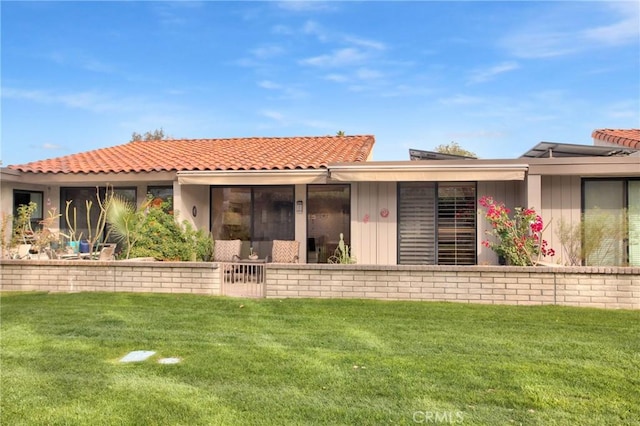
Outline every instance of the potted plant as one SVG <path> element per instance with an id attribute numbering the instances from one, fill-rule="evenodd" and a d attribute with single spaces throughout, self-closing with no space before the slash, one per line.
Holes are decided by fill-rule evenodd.
<path id="1" fill-rule="evenodd" d="M 253 251 L 253 247 L 250 247 L 250 253 L 248 257 L 250 260 L 254 260 L 254 261 L 258 259 L 258 254 Z"/>

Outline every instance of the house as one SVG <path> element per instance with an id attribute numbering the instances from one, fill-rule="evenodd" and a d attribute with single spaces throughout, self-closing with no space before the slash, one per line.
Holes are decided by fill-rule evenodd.
<path id="1" fill-rule="evenodd" d="M 414 161 L 371 161 L 374 139 L 373 135 L 309 137 L 142 141 L 2 169 L 2 212 L 10 212 L 18 204 L 34 200 L 46 210 L 54 206 L 61 212 L 67 200 L 81 201 L 95 196 L 96 186 L 113 185 L 115 191 L 140 203 L 149 194 L 162 198 L 172 197 L 176 213 L 200 229 L 210 230 L 214 239 L 242 239 L 244 257 L 251 247 L 261 255 L 270 253 L 272 240 L 300 240 L 300 262 L 325 263 L 336 248 L 341 232 L 351 246 L 358 263 L 384 265 L 413 264 L 473 265 L 498 263 L 495 254 L 481 244 L 488 224 L 477 213 L 479 197 L 491 196 L 510 207 L 523 206 L 535 208 L 547 223 L 544 236 L 559 255 L 546 261 L 569 264 L 571 260 L 562 249 L 558 229 L 560 222 L 577 227 L 585 214 L 604 213 L 624 227 L 624 237 L 609 241 L 604 237 L 599 260 L 587 259 L 588 264 L 640 265 L 640 156 L 640 130 L 616 131 L 616 136 L 607 141 L 607 134 L 593 133 L 609 145 L 579 145 L 541 142 L 519 158 L 487 160 L 424 155 L 412 149 Z"/>

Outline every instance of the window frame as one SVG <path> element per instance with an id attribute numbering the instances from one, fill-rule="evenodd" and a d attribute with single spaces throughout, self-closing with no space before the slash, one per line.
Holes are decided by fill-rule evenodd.
<path id="1" fill-rule="evenodd" d="M 34 202 L 32 194 L 39 194 L 41 200 L 40 204 L 36 203 L 38 205 L 36 210 L 32 216 L 30 220 L 31 228 L 35 230 L 40 224 L 44 220 L 45 210 L 45 206 L 44 191 L 29 190 L 21 189 L 13 189 L 13 213 L 14 217 L 17 217 L 17 210 L 20 206 L 25 204 L 16 204 L 16 195 L 19 194 L 25 195 L 29 195 L 30 202 Z"/>
<path id="2" fill-rule="evenodd" d="M 622 242 L 622 265 L 617 265 L 620 266 L 629 265 L 630 261 L 630 234 L 631 230 L 629 228 L 629 182 L 633 181 L 640 182 L 640 177 L 599 177 L 595 178 L 581 178 L 581 206 L 580 210 L 581 214 L 581 221 L 584 220 L 584 216 L 586 212 L 586 187 L 588 182 L 618 182 L 622 183 L 622 208 L 626 211 L 626 215 L 623 218 L 624 224 L 627 228 L 627 233 Z M 584 231 L 580 237 L 583 242 L 585 238 Z M 583 258 L 582 265 L 584 266 L 587 260 Z M 599 265 L 591 265 L 595 267 Z"/>
<path id="3" fill-rule="evenodd" d="M 431 195 L 433 204 L 428 207 L 434 209 L 431 213 L 433 216 L 434 235 L 430 236 L 428 243 L 433 244 L 433 255 L 428 257 L 433 257 L 433 263 L 419 263 L 423 265 L 477 265 L 478 255 L 477 245 L 478 237 L 477 203 L 478 193 L 478 186 L 477 181 L 407 181 L 407 182 L 397 182 L 397 210 L 398 214 L 397 225 L 397 265 L 411 265 L 414 263 L 402 263 L 401 252 L 402 248 L 401 243 L 401 220 L 402 186 L 408 184 L 422 184 L 432 186 L 426 189 L 432 191 Z M 466 186 L 473 189 L 473 206 L 469 211 L 474 215 L 473 224 L 473 230 L 472 234 L 473 238 L 472 250 L 473 263 L 453 263 L 441 263 L 440 252 L 444 243 L 441 239 L 441 218 L 441 208 L 442 204 L 441 200 L 440 191 L 441 187 L 450 186 Z M 454 251 L 458 252 L 457 247 Z M 456 254 L 455 259 L 459 258 Z"/>

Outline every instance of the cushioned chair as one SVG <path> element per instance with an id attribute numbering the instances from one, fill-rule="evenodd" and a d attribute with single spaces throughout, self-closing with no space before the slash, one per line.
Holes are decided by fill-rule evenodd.
<path id="1" fill-rule="evenodd" d="M 18 250 L 14 258 L 15 259 L 31 259 L 31 255 L 30 252 L 32 245 L 30 244 L 21 244 L 18 246 Z"/>
<path id="2" fill-rule="evenodd" d="M 298 263 L 299 259 L 299 241 L 277 240 L 273 240 L 272 255 L 270 261 L 274 263 Z"/>
<path id="3" fill-rule="evenodd" d="M 103 261 L 111 260 L 115 260 L 115 251 L 117 244 L 105 244 L 101 250 L 99 255 L 98 260 Z"/>
<path id="4" fill-rule="evenodd" d="M 213 260 L 217 262 L 235 262 L 240 260 L 240 254 L 242 245 L 242 241 L 239 239 L 235 240 L 214 240 L 214 249 Z"/>

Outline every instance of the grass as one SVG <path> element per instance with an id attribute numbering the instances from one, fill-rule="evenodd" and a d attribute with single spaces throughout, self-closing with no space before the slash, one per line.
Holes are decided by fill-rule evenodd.
<path id="1" fill-rule="evenodd" d="M 640 424 L 640 312 L 558 307 L 527 307 L 349 300 L 248 300 L 184 295 L 3 293 L 1 303 L 1 425 L 204 424 L 301 424 L 406 424 L 427 423 L 556 425 L 573 424 Z M 155 350 L 157 354 L 145 362 L 124 364 L 118 360 L 132 350 Z M 180 357 L 181 363 L 167 366 L 156 362 L 160 357 Z"/>

